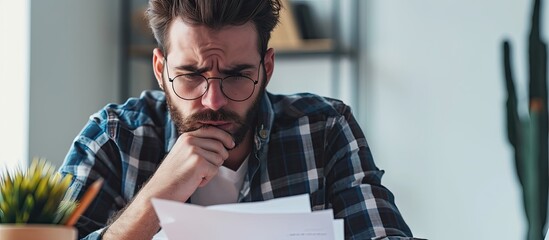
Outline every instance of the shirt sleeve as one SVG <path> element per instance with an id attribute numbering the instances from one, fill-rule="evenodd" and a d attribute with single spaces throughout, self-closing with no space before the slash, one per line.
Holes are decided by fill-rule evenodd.
<path id="1" fill-rule="evenodd" d="M 107 229 L 105 228 L 101 228 L 83 237 L 80 237 L 79 235 L 80 240 L 98 240 L 102 239 L 102 232 Z"/>
<path id="2" fill-rule="evenodd" d="M 395 203 L 393 194 L 381 184 L 381 178 L 385 171 L 377 169 L 363 133 L 350 111 L 349 107 L 345 106 L 340 109 L 341 115 L 332 121 L 327 138 L 327 149 L 331 158 L 327 167 L 327 185 L 328 197 L 334 211 L 335 218 L 344 218 L 346 239 L 412 239 L 411 231 L 405 222 Z"/>
<path id="3" fill-rule="evenodd" d="M 76 225 L 80 239 L 101 239 L 100 232 L 105 228 L 110 217 L 125 206 L 126 202 L 121 193 L 123 181 L 121 176 L 120 153 L 116 145 L 98 119 L 92 118 L 79 135 L 75 139 L 67 155 L 63 164 L 59 170 L 63 175 L 69 174 L 73 175 L 73 181 L 70 186 L 71 196 L 76 199 L 80 199 L 93 182 L 101 177 L 105 180 L 101 189 L 94 200 L 79 219 Z"/>

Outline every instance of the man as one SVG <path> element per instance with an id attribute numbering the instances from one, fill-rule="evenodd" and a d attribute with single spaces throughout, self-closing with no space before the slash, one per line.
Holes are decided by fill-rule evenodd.
<path id="1" fill-rule="evenodd" d="M 339 101 L 308 94 L 286 96 L 269 94 L 265 89 L 274 71 L 274 50 L 267 47 L 271 32 L 278 21 L 280 0 L 150 0 L 147 15 L 159 47 L 154 50 L 153 69 L 161 91 L 146 91 L 137 99 L 131 99 L 122 105 L 109 105 L 94 115 L 74 142 L 60 171 L 76 176 L 72 187 L 77 197 L 81 197 L 88 187 L 98 178 L 104 178 L 105 184 L 96 199 L 90 206 L 77 225 L 81 238 L 94 239 L 150 239 L 160 229 L 159 222 L 151 205 L 151 197 L 205 205 L 222 203 L 259 201 L 309 192 L 313 210 L 332 208 L 337 218 L 344 218 L 346 239 L 380 238 L 390 236 L 406 238 L 412 235 L 396 207 L 391 192 L 381 185 L 380 180 L 383 173 L 375 166 L 365 138 L 348 107 Z"/>

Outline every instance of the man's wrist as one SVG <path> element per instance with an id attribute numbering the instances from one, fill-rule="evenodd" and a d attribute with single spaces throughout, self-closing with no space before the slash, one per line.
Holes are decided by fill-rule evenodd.
<path id="1" fill-rule="evenodd" d="M 134 239 L 141 238 L 146 239 L 152 238 L 160 228 L 158 219 L 150 202 L 150 198 L 144 196 L 140 193 L 123 209 L 113 216 L 102 233 L 102 239 Z"/>

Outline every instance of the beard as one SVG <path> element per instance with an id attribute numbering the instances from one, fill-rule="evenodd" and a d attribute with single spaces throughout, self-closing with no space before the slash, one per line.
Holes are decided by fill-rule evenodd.
<path id="1" fill-rule="evenodd" d="M 253 125 L 257 118 L 257 115 L 260 103 L 265 91 L 266 85 L 264 80 L 259 90 L 259 93 L 257 97 L 254 101 L 251 107 L 246 113 L 244 118 L 240 117 L 236 112 L 224 109 L 223 108 L 216 111 L 209 109 L 186 116 L 173 105 L 171 99 L 172 95 L 166 92 L 170 90 L 164 90 L 166 97 L 167 104 L 171 118 L 175 125 L 179 134 L 181 134 L 194 131 L 204 127 L 208 127 L 211 125 L 205 125 L 199 122 L 208 121 L 225 121 L 232 122 L 237 125 L 237 128 L 232 132 L 222 129 L 231 135 L 235 143 L 235 148 L 242 142 Z"/>

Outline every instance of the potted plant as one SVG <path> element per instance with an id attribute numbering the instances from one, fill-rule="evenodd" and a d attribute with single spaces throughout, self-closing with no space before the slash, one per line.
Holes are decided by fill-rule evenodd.
<path id="1" fill-rule="evenodd" d="M 20 169 L 13 171 L 5 171 L 0 174 L 0 239 L 13 240 L 17 239 L 34 240 L 73 240 L 77 238 L 77 231 L 72 225 L 73 223 L 66 225 L 77 208 L 77 202 L 66 198 L 72 176 L 67 175 L 63 177 L 56 171 L 53 166 L 43 159 L 37 159 L 32 162 L 30 167 L 26 170 Z"/>

